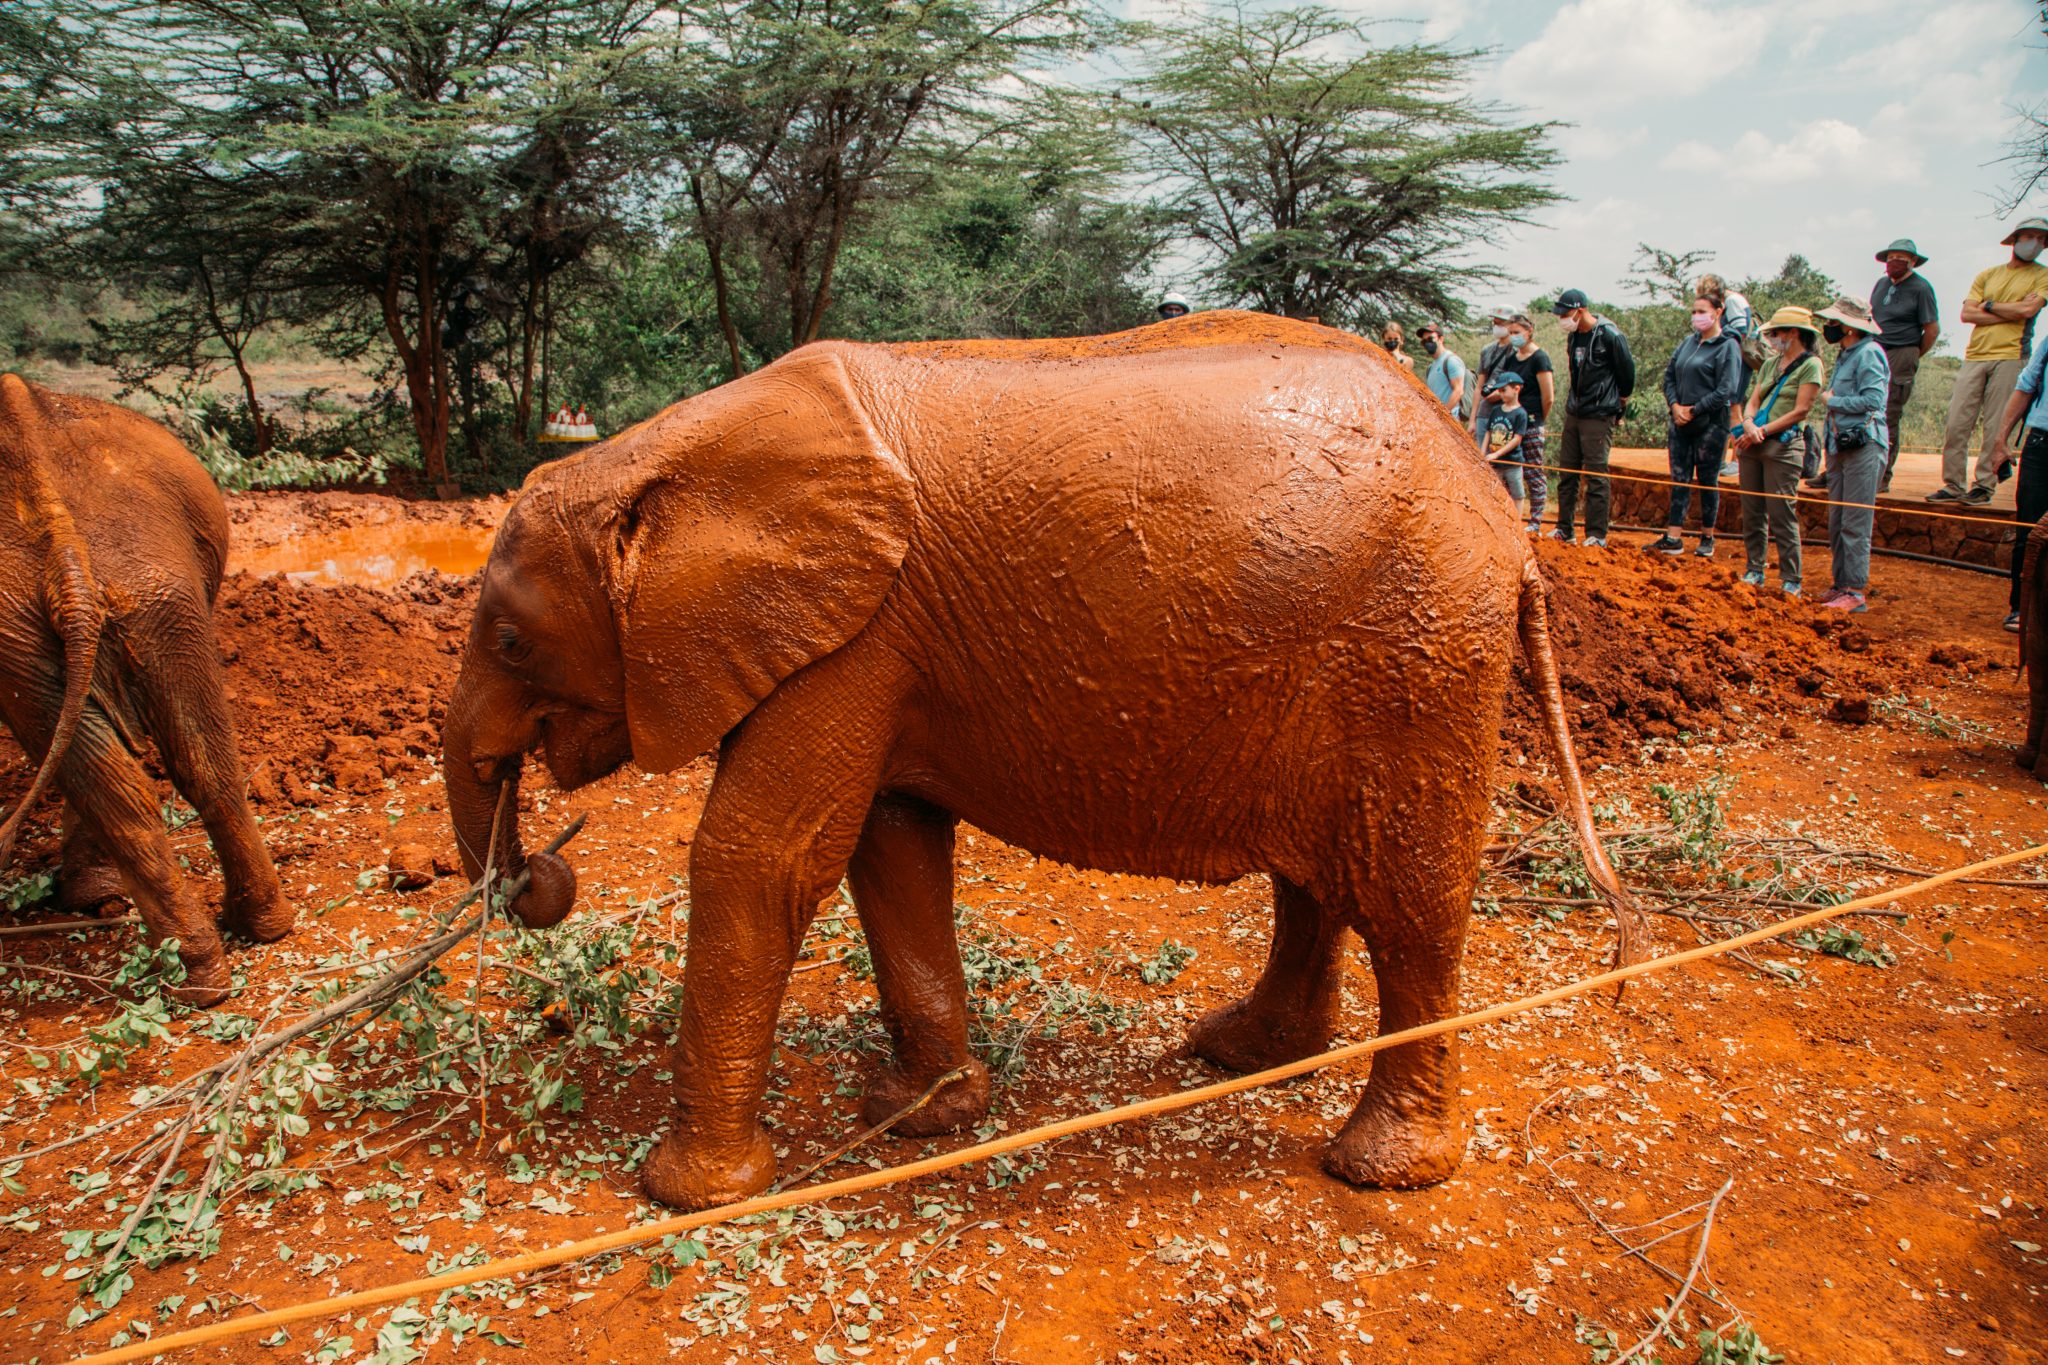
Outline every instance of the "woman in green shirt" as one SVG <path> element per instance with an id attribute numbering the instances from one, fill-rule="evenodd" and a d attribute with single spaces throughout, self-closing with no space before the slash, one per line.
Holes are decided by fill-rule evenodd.
<path id="1" fill-rule="evenodd" d="M 1818 338 L 1809 309 L 1787 306 L 1777 310 L 1762 331 L 1773 353 L 1755 382 L 1731 435 L 1738 462 L 1746 557 L 1742 581 L 1760 587 L 1765 581 L 1766 536 L 1777 545 L 1779 572 L 1785 594 L 1798 597 L 1801 590 L 1800 525 L 1794 501 L 1804 457 L 1800 429 L 1818 397 L 1823 380 L 1822 365 L 1816 351 Z"/>

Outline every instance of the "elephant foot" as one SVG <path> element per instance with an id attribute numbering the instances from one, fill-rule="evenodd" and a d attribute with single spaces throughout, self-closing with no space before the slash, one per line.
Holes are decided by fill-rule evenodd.
<path id="1" fill-rule="evenodd" d="M 1285 1019 L 1255 1008 L 1249 997 L 1209 1011 L 1197 1021 L 1189 1035 L 1188 1046 L 1194 1054 L 1227 1071 L 1243 1074 L 1285 1064 L 1325 1051 L 1334 1033 L 1334 1022 L 1311 1015 L 1296 1014 Z"/>
<path id="2" fill-rule="evenodd" d="M 183 983 L 168 990 L 167 994 L 176 1002 L 195 1008 L 207 1008 L 226 1000 L 232 991 L 232 976 L 223 958 L 216 957 L 202 962 L 185 961 L 187 976 Z"/>
<path id="3" fill-rule="evenodd" d="M 694 1211 L 731 1203 L 755 1195 L 766 1189 L 776 1175 L 777 1163 L 768 1134 L 756 1124 L 748 1137 L 731 1146 L 710 1144 L 685 1129 L 669 1133 L 657 1146 L 644 1169 L 642 1185 L 648 1196 L 658 1203 L 684 1211 Z"/>
<path id="4" fill-rule="evenodd" d="M 129 890 L 119 871 L 112 864 L 93 864 L 74 868 L 66 867 L 59 872 L 58 903 L 62 910 L 75 915 L 96 915 L 113 913 L 118 905 L 129 900 Z"/>
<path id="5" fill-rule="evenodd" d="M 1440 1183 L 1454 1173 L 1463 1160 L 1467 1138 L 1457 1113 L 1440 1114 L 1440 1101 L 1418 1097 L 1382 1101 L 1369 1093 L 1323 1156 L 1323 1167 L 1329 1173 L 1353 1185 L 1389 1189 L 1411 1189 Z"/>
<path id="6" fill-rule="evenodd" d="M 950 1132 L 977 1122 L 987 1112 L 990 1096 L 990 1082 L 986 1069 L 978 1060 L 965 1062 L 966 1074 L 947 1084 L 925 1104 L 891 1124 L 891 1132 L 906 1137 L 928 1137 Z M 937 1075 L 922 1079 L 914 1078 L 892 1066 L 879 1072 L 871 1081 L 862 1108 L 862 1121 L 869 1126 L 883 1124 L 919 1099 Z"/>
<path id="7" fill-rule="evenodd" d="M 2015 751 L 2016 765 L 2020 768 L 2031 772 L 2036 769 L 2040 756 L 2040 751 L 2022 746 Z"/>
<path id="8" fill-rule="evenodd" d="M 260 943 L 274 942 L 287 936 L 295 925 L 295 910 L 284 901 L 280 887 L 274 884 L 255 894 L 230 891 L 220 921 L 220 927 Z"/>

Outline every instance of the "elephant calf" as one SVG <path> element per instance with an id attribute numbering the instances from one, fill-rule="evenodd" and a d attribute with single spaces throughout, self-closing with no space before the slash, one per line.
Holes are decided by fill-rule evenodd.
<path id="1" fill-rule="evenodd" d="M 672 1129 L 648 1161 L 646 1189 L 672 1206 L 706 1206 L 759 1191 L 773 1176 L 772 1146 L 757 1117 L 786 979 L 817 904 L 845 878 L 872 951 L 895 1060 L 872 1081 L 865 1113 L 884 1120 L 956 1066 L 968 1071 L 897 1127 L 917 1135 L 974 1121 L 988 1102 L 988 1076 L 969 1056 L 963 975 L 953 928 L 954 830 L 960 818 L 1035 853 L 1079 866 L 1212 883 L 1271 873 L 1277 924 L 1265 970 L 1248 995 L 1198 1023 L 1193 1048 L 1225 1068 L 1258 1069 L 1322 1051 L 1337 1025 L 1345 938 L 1356 931 L 1370 951 L 1383 1033 L 1450 1015 L 1485 831 L 1504 698 L 1518 634 L 1537 683 L 1574 827 L 1629 936 L 1640 928 L 1599 848 L 1574 760 L 1545 625 L 1543 585 L 1513 507 L 1461 428 L 1381 351 L 1329 329 L 1257 315 L 1214 313 L 1084 341 L 813 345 L 531 475 L 495 541 L 446 723 L 444 771 L 459 848 L 475 876 L 526 753 L 538 749 L 561 786 L 586 784 L 629 761 L 658 772 L 720 746 L 720 762 L 690 857 L 691 911 Z M 1408 1187 L 1447 1177 L 1464 1152 L 1453 1039 L 1443 1036 L 1385 1051 L 1325 1165 L 1350 1181 Z M 534 855 L 532 884 L 511 909 L 529 924 L 555 923 L 571 908 L 575 879 L 561 858 Z M 494 862 L 510 873 L 528 865 L 515 828 L 501 830 Z"/>
<path id="2" fill-rule="evenodd" d="M 2021 583 L 2019 655 L 2029 689 L 2027 736 L 2016 755 L 2018 765 L 2043 781 L 2048 781 L 2048 755 L 2043 752 L 2048 742 L 2048 516 L 2044 516 L 2029 532 L 2020 569 Z"/>
<path id="3" fill-rule="evenodd" d="M 28 792 L 0 828 L 0 870 L 30 809 L 53 782 L 66 799 L 60 894 L 67 908 L 85 910 L 124 895 L 133 898 L 152 937 L 177 939 L 189 975 L 179 997 L 195 1004 L 213 1004 L 227 995 L 230 978 L 214 918 L 183 876 L 162 825 L 156 791 L 136 756 L 140 735 L 152 738 L 176 788 L 194 806 L 213 841 L 226 881 L 224 923 L 262 941 L 281 938 L 294 921 L 244 795 L 244 775 L 233 736 L 211 616 L 228 549 L 228 523 L 221 495 L 199 462 L 161 426 L 117 405 L 50 392 L 10 374 L 0 376 L 0 489 L 13 516 L 0 518 L 0 715 L 37 767 Z"/>

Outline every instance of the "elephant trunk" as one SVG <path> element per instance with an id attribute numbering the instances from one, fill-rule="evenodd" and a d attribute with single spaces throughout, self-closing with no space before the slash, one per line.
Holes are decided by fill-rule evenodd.
<path id="1" fill-rule="evenodd" d="M 0 870 L 5 868 L 27 814 L 50 785 L 73 740 L 87 705 L 95 669 L 102 620 L 85 544 L 53 489 L 43 488 L 34 512 L 47 547 L 43 591 L 47 613 L 63 645 L 63 694 L 50 741 L 29 789 L 0 829 Z"/>
<path id="2" fill-rule="evenodd" d="M 525 872 L 530 878 L 527 888 L 506 908 L 529 928 L 545 928 L 560 922 L 574 905 L 576 874 L 561 857 L 543 852 L 527 857 L 519 833 L 518 795 L 523 748 L 479 754 L 476 741 L 480 706 L 465 676 L 451 700 L 444 736 L 444 774 L 450 814 L 464 871 L 473 882 L 483 876 L 487 865 L 498 882 L 508 882 Z"/>

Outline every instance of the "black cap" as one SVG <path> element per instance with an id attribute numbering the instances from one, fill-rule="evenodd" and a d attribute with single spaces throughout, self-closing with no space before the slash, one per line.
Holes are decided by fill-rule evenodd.
<path id="1" fill-rule="evenodd" d="M 1584 291 L 1577 289 L 1567 289 L 1560 294 L 1552 310 L 1555 315 L 1562 316 L 1578 309 L 1589 307 L 1590 303 Z"/>

